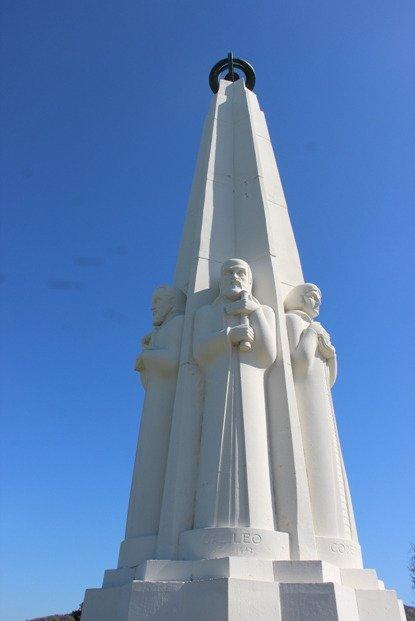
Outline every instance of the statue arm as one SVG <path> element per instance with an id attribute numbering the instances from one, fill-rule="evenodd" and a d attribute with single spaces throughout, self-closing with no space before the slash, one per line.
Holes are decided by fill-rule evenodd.
<path id="1" fill-rule="evenodd" d="M 205 330 L 206 318 L 202 308 L 196 313 L 194 326 L 193 341 L 193 357 L 197 362 L 202 363 L 217 355 L 217 353 L 225 348 L 230 346 L 229 336 L 230 328 L 225 328 L 219 331 L 210 332 Z"/>
<path id="2" fill-rule="evenodd" d="M 329 335 L 319 323 L 314 322 L 304 329 L 302 321 L 293 313 L 287 313 L 286 317 L 291 356 L 292 363 L 298 367 L 303 367 L 303 369 L 309 369 L 315 358 L 317 350 L 326 361 L 328 367 L 330 387 L 334 385 L 337 375 L 337 360 L 335 350 L 330 342 Z"/>
<path id="3" fill-rule="evenodd" d="M 136 365 L 136 370 L 140 372 L 147 371 L 162 375 L 174 375 L 177 371 L 179 363 L 180 347 L 183 317 L 181 316 L 173 320 L 176 324 L 170 335 L 167 348 L 158 348 L 144 347 L 137 360 Z"/>
<path id="4" fill-rule="evenodd" d="M 314 360 L 318 344 L 318 333 L 308 325 L 304 330 L 301 319 L 292 313 L 287 313 L 286 318 L 288 335 L 290 347 L 291 359 L 293 364 L 307 368 L 309 368 Z"/>
<path id="5" fill-rule="evenodd" d="M 338 369 L 337 362 L 337 357 L 334 353 L 334 356 L 333 356 L 327 360 L 327 363 L 329 371 L 329 376 L 330 386 L 331 388 L 334 384 L 337 378 L 337 373 Z"/>
<path id="6" fill-rule="evenodd" d="M 164 349 L 145 349 L 141 352 L 140 357 L 145 370 L 152 372 L 158 372 L 162 374 L 171 374 L 177 371 L 179 354 L 178 348 L 168 348 Z"/>
<path id="7" fill-rule="evenodd" d="M 266 368 L 273 364 L 277 356 L 276 329 L 275 315 L 273 309 L 267 306 L 260 306 L 251 316 L 251 323 L 254 330 L 255 337 L 253 349 L 259 357 L 261 367 Z"/>
<path id="8" fill-rule="evenodd" d="M 310 328 L 314 328 L 318 336 L 318 350 L 320 354 L 325 360 L 327 364 L 329 375 L 330 388 L 334 385 L 337 377 L 337 360 L 336 351 L 331 342 L 329 333 L 323 328 L 319 322 L 313 322 Z"/>

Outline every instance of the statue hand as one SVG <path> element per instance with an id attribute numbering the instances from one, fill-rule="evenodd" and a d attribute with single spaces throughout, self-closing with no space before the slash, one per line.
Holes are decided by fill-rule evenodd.
<path id="1" fill-rule="evenodd" d="M 145 348 L 149 348 L 150 346 L 152 334 L 152 332 L 150 332 L 142 337 L 141 342 L 142 346 Z"/>
<path id="2" fill-rule="evenodd" d="M 141 372 L 145 370 L 145 367 L 143 357 L 142 355 L 139 355 L 136 360 L 135 366 L 135 370 L 138 372 Z"/>
<path id="3" fill-rule="evenodd" d="M 319 322 L 312 322 L 310 327 L 317 333 L 318 339 L 318 349 L 321 355 L 326 359 L 331 358 L 335 356 L 335 349 L 330 340 L 330 335 L 322 326 Z"/>
<path id="4" fill-rule="evenodd" d="M 334 347 L 331 343 L 330 340 L 323 339 L 322 337 L 318 337 L 318 349 L 320 353 L 323 357 L 327 359 L 332 358 L 336 355 L 336 351 Z"/>
<path id="5" fill-rule="evenodd" d="M 229 337 L 233 345 L 234 344 L 238 344 L 241 342 L 247 341 L 251 343 L 254 341 L 254 331 L 252 327 L 248 325 L 239 325 L 230 328 L 229 333 Z"/>
<path id="6" fill-rule="evenodd" d="M 260 307 L 260 305 L 250 297 L 246 296 L 242 296 L 241 299 L 234 301 L 236 302 L 231 303 L 226 306 L 226 313 L 233 315 L 249 315 Z"/>

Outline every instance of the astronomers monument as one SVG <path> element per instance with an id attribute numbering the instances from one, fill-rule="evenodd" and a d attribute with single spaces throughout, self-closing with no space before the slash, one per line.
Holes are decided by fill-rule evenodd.
<path id="1" fill-rule="evenodd" d="M 337 375 L 336 352 L 328 333 L 319 320 L 321 293 L 316 284 L 305 283 L 266 122 L 253 91 L 255 75 L 250 65 L 230 55 L 213 67 L 209 81 L 215 94 L 205 124 L 173 284 L 156 287 L 152 300 L 153 330 L 144 337 L 136 365 L 146 392 L 129 504 L 125 538 L 120 547 L 118 568 L 106 570 L 102 588 L 87 590 L 81 621 L 405 621 L 404 610 L 394 591 L 386 590 L 373 569 L 364 570 L 330 392 Z"/>

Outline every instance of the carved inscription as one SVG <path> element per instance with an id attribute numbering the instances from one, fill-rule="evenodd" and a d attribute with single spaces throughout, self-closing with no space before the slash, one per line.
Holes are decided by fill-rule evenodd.
<path id="1" fill-rule="evenodd" d="M 330 547 L 331 552 L 332 552 L 336 554 L 347 555 L 354 555 L 357 553 L 357 549 L 354 545 L 350 543 L 338 542 L 333 542 Z"/>
<path id="2" fill-rule="evenodd" d="M 204 534 L 202 538 L 202 543 L 206 545 L 213 545 L 219 547 L 226 545 L 256 545 L 262 542 L 262 536 L 258 533 L 242 532 L 243 533 L 232 532 L 221 535 L 217 535 Z"/>

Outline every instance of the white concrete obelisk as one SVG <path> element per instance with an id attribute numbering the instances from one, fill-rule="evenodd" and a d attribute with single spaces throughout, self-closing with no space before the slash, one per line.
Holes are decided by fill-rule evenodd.
<path id="1" fill-rule="evenodd" d="M 394 591 L 385 590 L 374 571 L 363 567 L 330 391 L 337 374 L 336 353 L 326 329 L 317 321 L 322 294 L 315 284 L 305 283 L 266 122 L 254 94 L 240 78 L 235 81 L 221 80 L 205 124 L 173 285 L 157 287 L 152 300 L 153 330 L 144 337 L 136 366 L 146 392 L 130 498 L 125 539 L 121 545 L 117 570 L 106 570 L 102 589 L 88 589 L 81 621 L 256 621 L 405 621 L 403 608 Z M 234 63 L 244 70 L 243 60 Z"/>

